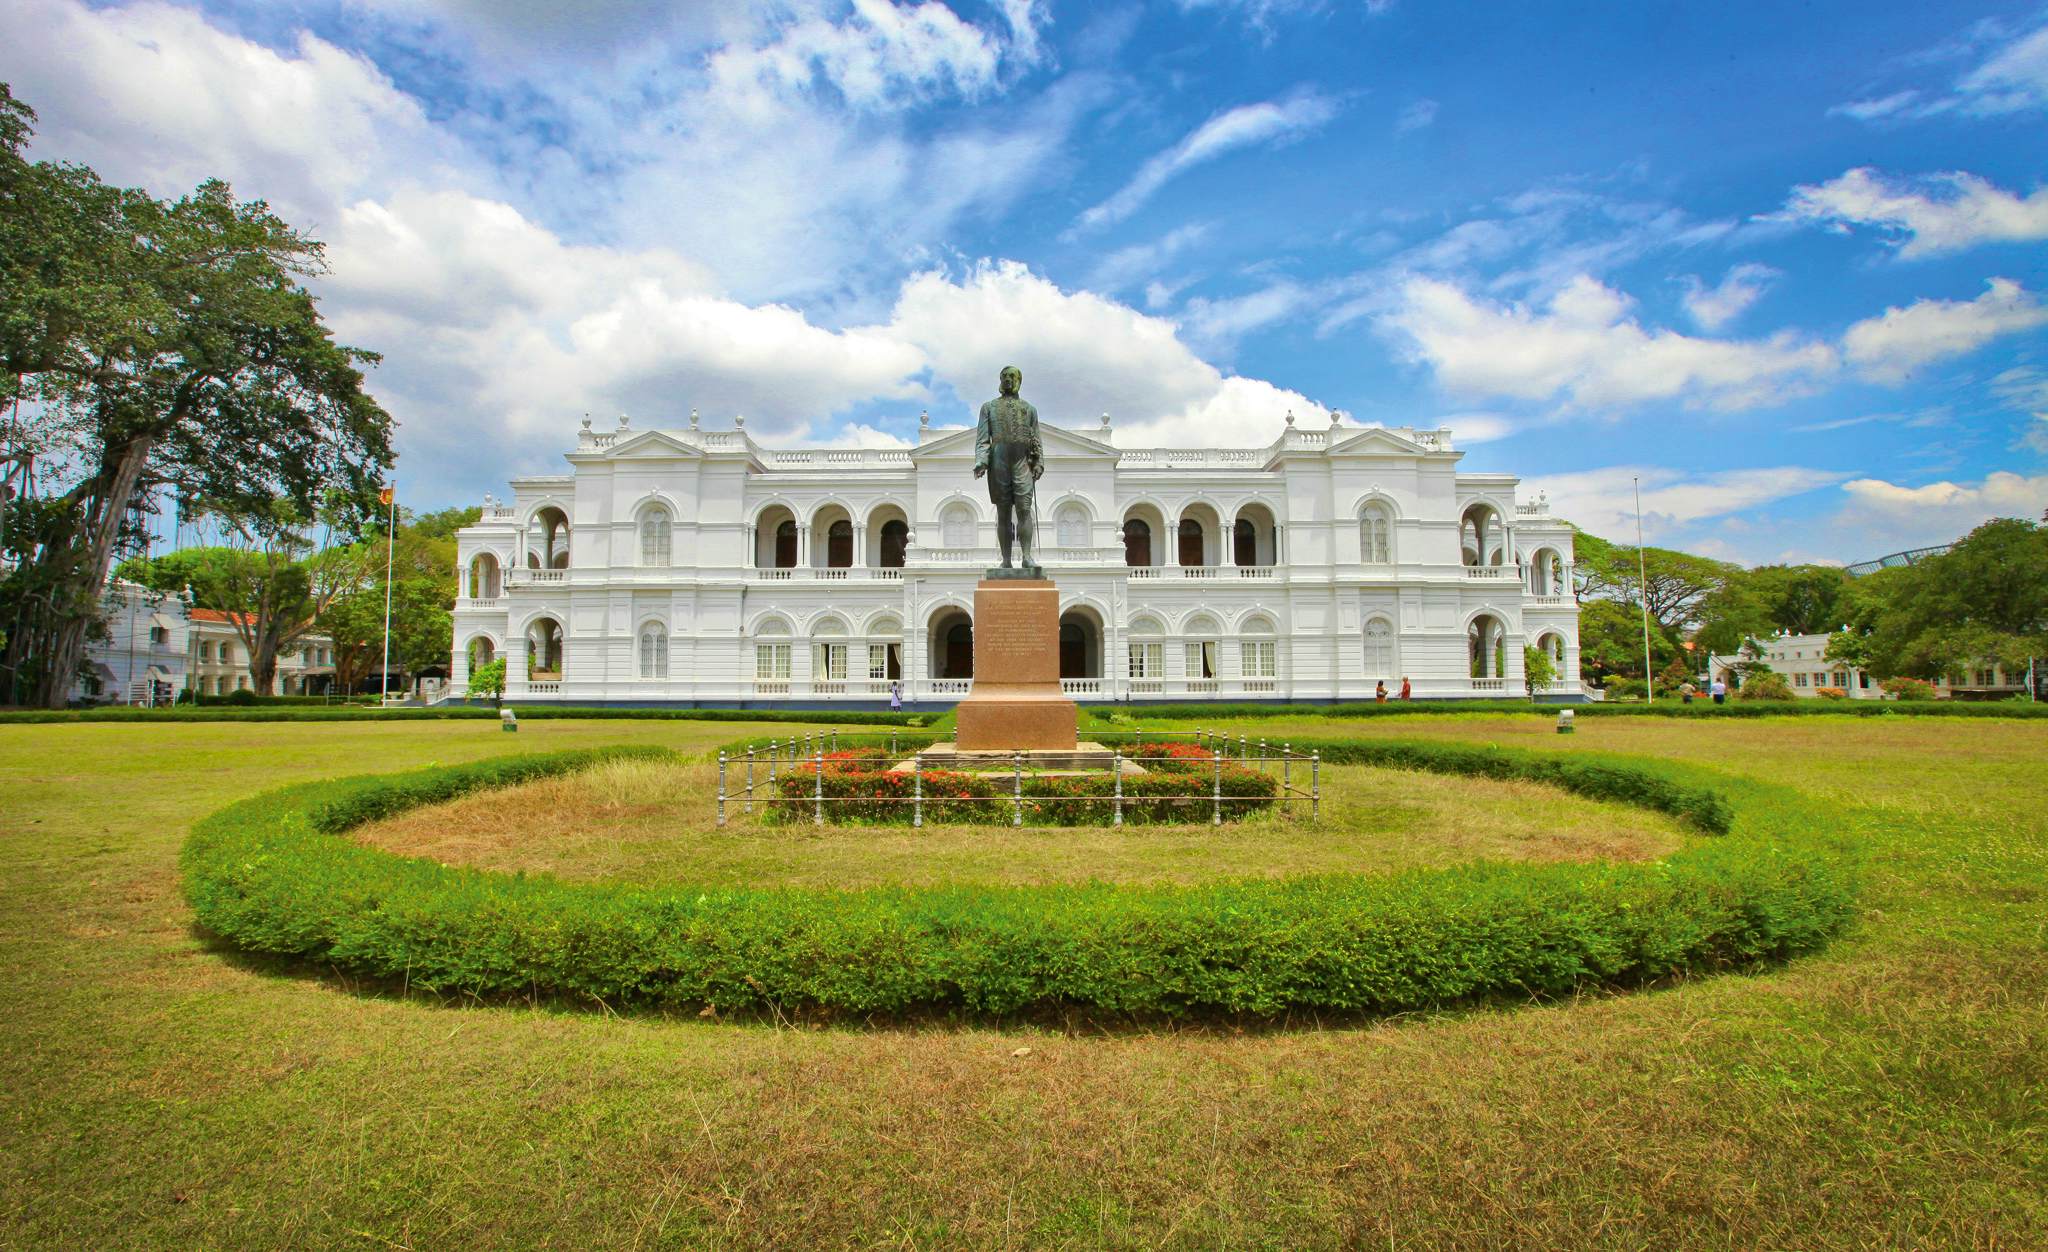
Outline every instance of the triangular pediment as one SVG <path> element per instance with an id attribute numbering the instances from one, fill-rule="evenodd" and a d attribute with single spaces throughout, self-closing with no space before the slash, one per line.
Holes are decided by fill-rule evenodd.
<path id="1" fill-rule="evenodd" d="M 1047 456 L 1088 457 L 1114 459 L 1120 454 L 1112 445 L 1041 421 L 1039 434 Z M 972 456 L 975 444 L 975 428 L 967 427 L 928 440 L 910 452 L 914 459 Z"/>
<path id="2" fill-rule="evenodd" d="M 610 448 L 601 450 L 598 454 L 612 460 L 633 459 L 672 459 L 678 457 L 697 457 L 702 454 L 698 448 L 666 432 L 658 430 L 644 430 L 618 440 Z"/>
<path id="3" fill-rule="evenodd" d="M 1386 455 L 1399 455 L 1410 456 L 1430 454 L 1438 450 L 1427 447 L 1390 429 L 1382 427 L 1367 427 L 1358 430 L 1341 432 L 1331 440 L 1328 450 L 1329 456 Z"/>

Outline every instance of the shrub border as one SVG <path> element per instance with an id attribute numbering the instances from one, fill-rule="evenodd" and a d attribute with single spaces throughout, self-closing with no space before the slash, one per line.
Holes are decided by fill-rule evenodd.
<path id="1" fill-rule="evenodd" d="M 1793 716 L 1880 717 L 1890 716 L 2030 719 L 2048 717 L 2048 704 L 2008 701 L 1913 701 L 1839 700 L 1745 701 L 1733 699 L 1720 706 L 1703 697 L 1690 704 L 1661 698 L 1654 703 L 1570 703 L 1523 700 L 1428 700 L 1319 703 L 1304 701 L 1269 703 L 1211 703 L 1083 704 L 1082 712 L 1101 721 L 1105 713 L 1118 712 L 1142 720 L 1325 718 L 1333 720 L 1421 714 L 1515 714 L 1551 717 L 1568 708 L 1578 717 L 1748 718 Z"/>
<path id="2" fill-rule="evenodd" d="M 583 1001 L 893 1014 L 935 1010 L 994 1016 L 1075 1007 L 1123 1013 L 1273 1015 L 1298 1010 L 1385 1014 L 1490 998 L 1558 995 L 1589 986 L 1621 987 L 1774 961 L 1819 948 L 1851 915 L 1852 886 L 1821 849 L 1746 838 L 1704 840 L 1661 862 L 1530 865 L 1485 862 L 1446 869 L 1164 887 L 1113 886 L 878 888 L 844 892 L 577 884 L 408 859 L 334 836 L 372 818 L 479 790 L 573 771 L 612 759 L 682 759 L 664 748 L 620 748 L 494 758 L 467 764 L 303 784 L 240 801 L 197 822 L 181 856 L 185 890 L 202 926 L 234 945 L 448 993 L 558 996 Z M 1669 799 L 1687 788 L 1653 763 L 1624 758 L 1573 761 L 1590 771 L 1558 770 L 1531 752 L 1423 743 L 1320 744 L 1329 758 L 1538 779 L 1689 817 L 1727 808 Z"/>
<path id="3" fill-rule="evenodd" d="M 496 722 L 500 716 L 496 709 L 464 705 L 424 708 L 392 708 L 272 706 L 194 707 L 188 705 L 151 708 L 118 707 L 55 710 L 35 709 L 0 710 L 0 724 L 18 723 L 247 722 L 404 721 L 471 720 Z M 808 709 L 686 709 L 517 705 L 514 710 L 520 720 L 658 720 L 732 722 L 771 722 L 841 726 L 874 725 L 928 729 L 940 715 L 934 710 L 901 713 L 853 710 L 843 711 Z"/>

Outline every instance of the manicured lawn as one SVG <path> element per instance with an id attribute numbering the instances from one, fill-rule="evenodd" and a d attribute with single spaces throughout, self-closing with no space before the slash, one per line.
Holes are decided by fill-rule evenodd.
<path id="1" fill-rule="evenodd" d="M 0 1077 L 0 1243 L 17 1246 L 928 1245 L 1017 1246 L 2044 1246 L 2048 1231 L 2048 724 L 1812 719 L 1711 724 L 1591 718 L 1568 740 L 1537 718 L 1434 718 L 1256 723 L 1255 736 L 1433 735 L 1567 751 L 1589 748 L 1680 758 L 1728 770 L 1737 797 L 1770 784 L 1814 795 L 1822 834 L 1854 850 L 1864 879 L 1861 921 L 1824 953 L 1783 969 L 1573 1003 L 1497 1007 L 1337 1028 L 1300 1020 L 1269 1030 L 899 1026 L 815 1029 L 396 998 L 215 950 L 193 931 L 176 883 L 176 852 L 192 817 L 280 782 L 526 750 L 636 742 L 700 749 L 745 733 L 720 724 L 532 721 L 516 737 L 473 723 L 0 726 L 0 981 L 7 1019 Z M 1365 787 L 1360 816 L 1476 784 L 1387 774 L 1388 798 Z M 916 862 L 908 852 L 820 847 L 854 879 Z M 1475 806 L 1414 815 L 1399 837 L 1358 839 L 1343 856 L 1398 858 L 1407 834 Z M 1606 807 L 1494 784 L 1507 820 L 1532 803 L 1577 813 Z M 992 865 L 988 853 L 953 835 L 935 853 L 964 875 Z M 1069 870 L 1043 841 L 1011 848 L 1054 878 Z M 775 865 L 708 847 L 735 874 Z M 807 876 L 808 857 L 784 856 L 782 873 Z"/>
<path id="2" fill-rule="evenodd" d="M 729 803 L 727 827 L 715 824 L 716 765 L 618 762 L 587 772 L 472 796 L 377 822 L 352 833 L 363 843 L 446 863 L 554 874 L 570 879 L 834 888 L 883 884 L 1115 882 L 1181 882 L 1323 873 L 1379 873 L 1486 858 L 1535 860 L 1646 859 L 1674 852 L 1688 835 L 1674 819 L 1621 804 L 1592 802 L 1532 784 L 1349 767 L 1323 769 L 1324 803 L 1318 823 L 1300 803 L 1291 817 L 1264 814 L 1211 827 L 1206 799 L 1187 825 L 1010 828 L 1008 803 L 989 806 L 989 826 L 813 825 L 766 820 L 765 804 L 750 818 L 738 802 Z"/>

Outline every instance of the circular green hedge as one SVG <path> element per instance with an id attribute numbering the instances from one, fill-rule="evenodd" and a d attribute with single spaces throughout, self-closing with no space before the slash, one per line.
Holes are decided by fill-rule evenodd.
<path id="1" fill-rule="evenodd" d="M 1820 946 L 1850 915 L 1851 888 L 1819 847 L 1743 836 L 1705 840 L 1661 862 L 1618 864 L 1474 864 L 1451 869 L 1172 886 L 878 888 L 843 892 L 580 884 L 443 865 L 358 845 L 338 833 L 405 809 L 623 758 L 680 759 L 658 747 L 530 755 L 295 786 L 231 805 L 196 824 L 183 853 L 185 891 L 202 925 L 234 945 L 448 992 L 558 995 L 607 1003 L 805 1008 L 861 1013 L 949 1010 L 988 1014 L 1077 1006 L 1117 1012 L 1277 1014 L 1292 1010 L 1394 1012 L 1487 997 L 1557 994 L 1592 985 L 1619 986 L 1785 958 Z M 1709 834 L 1729 830 L 1732 811 L 1725 797 L 1649 762 L 1377 740 L 1313 744 L 1326 758 L 1538 781 L 1674 813 Z"/>

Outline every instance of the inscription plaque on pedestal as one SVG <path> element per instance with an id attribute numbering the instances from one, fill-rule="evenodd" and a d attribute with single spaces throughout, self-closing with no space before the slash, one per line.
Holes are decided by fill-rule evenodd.
<path id="1" fill-rule="evenodd" d="M 984 579 L 976 587 L 974 618 L 974 678 L 970 693 L 957 707 L 957 747 L 962 752 L 995 751 L 1072 750 L 1077 742 L 1077 705 L 1063 694 L 1059 679 L 1057 589 L 1050 580 Z"/>

